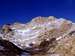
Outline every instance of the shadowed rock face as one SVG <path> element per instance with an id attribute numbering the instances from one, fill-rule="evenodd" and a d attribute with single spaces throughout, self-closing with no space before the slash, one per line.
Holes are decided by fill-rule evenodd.
<path id="1" fill-rule="evenodd" d="M 16 56 L 21 53 L 22 50 L 20 49 L 12 43 L 8 41 L 4 40 L 0 40 L 0 46 L 4 47 L 3 48 L 3 50 L 0 50 L 0 54 L 3 55 L 10 56 L 11 55 L 12 56 Z"/>
<path id="2" fill-rule="evenodd" d="M 0 48 L 1 46 L 0 51 L 0 56 L 17 56 L 24 55 L 28 55 L 29 56 L 29 54 L 27 54 L 28 52 L 17 47 L 17 46 L 10 42 L 6 40 L 0 40 Z M 24 52 L 26 53 L 23 53 Z"/>
<path id="3" fill-rule="evenodd" d="M 61 52 L 61 54 L 64 52 L 58 51 L 59 49 L 60 43 L 62 44 L 63 42 L 65 46 L 65 40 L 68 41 L 65 39 L 69 39 L 71 38 L 67 38 L 65 37 L 70 37 L 74 36 L 75 28 L 75 24 L 68 20 L 61 18 L 58 19 L 52 16 L 48 17 L 38 17 L 34 18 L 31 22 L 24 24 L 19 23 L 15 23 L 11 25 L 4 25 L 1 31 L 0 35 L 1 39 L 0 41 L 0 45 L 3 46 L 5 51 L 2 51 L 1 49 L 2 54 L 4 52 L 5 54 L 10 55 L 14 54 L 14 56 L 24 54 L 25 56 L 25 52 L 28 53 L 33 56 L 37 54 L 38 56 L 42 55 L 40 56 L 44 55 L 47 56 L 49 56 L 44 54 L 47 54 L 49 53 L 49 55 L 53 54 L 56 53 L 54 54 L 59 54 Z M 7 52 L 10 52 L 10 54 L 7 54 Z M 27 53 L 26 55 L 28 55 Z M 62 49 L 62 46 L 61 47 Z"/>

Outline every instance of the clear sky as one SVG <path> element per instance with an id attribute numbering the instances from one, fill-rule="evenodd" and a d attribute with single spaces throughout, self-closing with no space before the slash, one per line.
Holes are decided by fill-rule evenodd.
<path id="1" fill-rule="evenodd" d="M 17 22 L 21 22 L 25 23 L 29 21 L 33 18 L 37 16 L 51 16 L 62 17 L 66 18 L 75 22 L 75 0 L 0 0 L 0 25 L 10 23 Z"/>

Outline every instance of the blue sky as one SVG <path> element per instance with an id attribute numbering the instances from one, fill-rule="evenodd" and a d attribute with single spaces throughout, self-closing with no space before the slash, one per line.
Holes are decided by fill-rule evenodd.
<path id="1" fill-rule="evenodd" d="M 67 20 L 71 20 L 75 22 L 75 1 L 73 0 L 0 0 L 0 25 L 7 24 L 8 23 L 21 22 L 25 23 L 29 21 L 33 18 L 37 16 L 50 16 L 63 17 L 69 19 Z"/>

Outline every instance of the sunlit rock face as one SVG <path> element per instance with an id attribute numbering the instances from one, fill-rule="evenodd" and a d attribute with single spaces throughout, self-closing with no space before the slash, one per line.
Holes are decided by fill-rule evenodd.
<path id="1" fill-rule="evenodd" d="M 63 18 L 57 18 L 52 16 L 46 17 L 39 17 L 41 16 L 34 18 L 29 22 L 25 24 L 19 23 L 15 23 L 9 26 L 6 27 L 8 27 L 7 29 L 4 25 L 3 28 L 4 29 L 6 29 L 3 34 L 0 34 L 0 35 L 2 38 L 3 39 L 7 40 L 11 42 L 15 45 L 22 49 L 31 48 L 39 46 L 40 44 L 44 39 L 48 41 L 49 40 L 52 38 L 56 38 L 56 40 L 58 44 L 61 43 L 65 42 L 66 40 L 65 38 L 64 42 L 62 39 L 64 39 L 66 35 L 67 37 L 69 33 L 75 30 L 75 26 L 74 28 L 75 24 L 70 21 Z M 9 28 L 13 31 L 8 31 L 8 29 Z M 57 52 L 55 53 L 57 53 L 61 52 L 59 51 Z"/>

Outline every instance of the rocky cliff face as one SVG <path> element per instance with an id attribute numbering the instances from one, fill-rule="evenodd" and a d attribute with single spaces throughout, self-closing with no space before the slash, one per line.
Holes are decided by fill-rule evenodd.
<path id="1" fill-rule="evenodd" d="M 72 22 L 68 20 L 61 18 L 59 18 L 59 19 L 52 16 L 46 17 L 39 17 L 41 16 L 37 17 L 33 19 L 28 23 L 24 24 L 20 23 L 15 23 L 11 25 L 7 24 L 9 25 L 4 25 L 2 28 L 0 35 L 1 39 L 6 40 L 12 43 L 19 48 L 23 50 L 25 50 L 31 54 L 33 56 L 75 56 L 75 43 L 74 45 L 75 41 L 74 42 L 75 38 L 75 23 Z"/>

